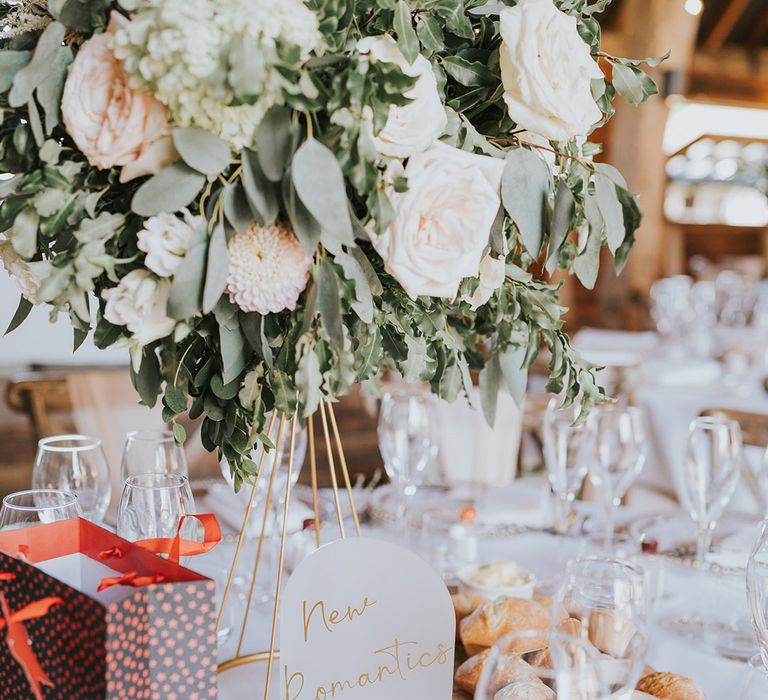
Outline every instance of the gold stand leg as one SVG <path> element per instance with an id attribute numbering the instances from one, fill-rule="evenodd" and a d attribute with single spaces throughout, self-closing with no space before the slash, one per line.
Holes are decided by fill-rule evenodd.
<path id="1" fill-rule="evenodd" d="M 314 428 L 313 416 L 311 414 L 307 420 L 307 425 L 310 459 L 311 480 L 312 490 L 316 547 L 319 548 L 321 543 L 321 526 L 319 514 L 318 492 L 317 471 Z"/>
<path id="2" fill-rule="evenodd" d="M 339 529 L 341 538 L 345 538 L 345 530 L 343 520 L 343 516 L 340 503 L 332 445 L 331 444 L 325 410 L 325 405 L 322 401 L 320 404 L 320 411 L 327 451 L 327 455 L 329 463 L 329 469 L 332 485 Z"/>
<path id="3" fill-rule="evenodd" d="M 233 560 L 223 595 L 217 619 L 216 627 L 217 633 L 220 628 L 225 607 L 227 603 L 244 539 L 245 534 L 249 520 L 252 506 L 254 501 L 266 453 L 265 449 L 262 450 L 258 465 L 258 470 L 256 474 L 247 506 L 245 512 L 237 543 Z M 270 435 L 276 419 L 276 413 L 273 412 L 267 432 Z M 281 431 L 284 423 L 284 417 L 280 418 L 279 431 Z"/>

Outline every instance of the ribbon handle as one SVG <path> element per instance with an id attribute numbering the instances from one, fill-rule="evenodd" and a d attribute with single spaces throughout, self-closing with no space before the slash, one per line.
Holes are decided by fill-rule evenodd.
<path id="1" fill-rule="evenodd" d="M 181 556 L 194 556 L 208 552 L 221 541 L 222 535 L 219 523 L 215 515 L 211 513 L 205 514 L 187 514 L 180 518 L 175 538 L 154 538 L 139 540 L 134 544 L 156 554 L 168 554 L 168 559 L 177 564 Z M 203 542 L 181 538 L 181 529 L 187 518 L 193 518 L 199 521 L 203 527 Z"/>
<path id="2" fill-rule="evenodd" d="M 58 597 L 47 597 L 32 603 L 15 612 L 11 613 L 5 594 L 0 591 L 0 610 L 2 614 L 0 621 L 0 630 L 7 627 L 6 642 L 12 655 L 20 665 L 29 683 L 36 700 L 44 700 L 41 685 L 53 688 L 54 684 L 44 671 L 34 653 L 23 621 L 41 617 L 48 613 L 51 607 L 55 605 L 63 604 L 63 600 Z M 14 579 L 15 574 L 0 572 L 0 580 L 6 581 Z"/>

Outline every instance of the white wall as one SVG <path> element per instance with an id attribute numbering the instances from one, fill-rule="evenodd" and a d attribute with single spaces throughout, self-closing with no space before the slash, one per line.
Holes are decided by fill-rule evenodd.
<path id="1" fill-rule="evenodd" d="M 10 334 L 0 337 L 0 370 L 19 369 L 33 364 L 56 365 L 111 365 L 128 364 L 128 349 L 115 349 L 99 350 L 94 346 L 90 336 L 73 355 L 73 331 L 66 316 L 61 316 L 55 324 L 49 323 L 49 307 L 41 305 L 33 308 L 29 315 L 22 325 Z M 5 330 L 14 314 L 19 300 L 19 292 L 14 282 L 0 265 L 0 334 Z"/>

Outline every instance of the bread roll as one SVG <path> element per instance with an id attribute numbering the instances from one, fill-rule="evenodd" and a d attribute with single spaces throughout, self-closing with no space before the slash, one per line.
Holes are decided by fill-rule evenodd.
<path id="1" fill-rule="evenodd" d="M 486 659 L 490 650 L 487 649 L 481 653 L 471 657 L 457 668 L 454 676 L 455 686 L 462 690 L 474 695 L 474 693 Z"/>
<path id="2" fill-rule="evenodd" d="M 490 681 L 489 691 L 493 692 L 513 682 L 532 681 L 539 681 L 538 676 L 531 666 L 527 663 L 517 654 L 506 654 L 498 657 L 494 671 Z M 486 650 L 472 657 L 458 667 L 455 674 L 455 685 L 460 689 L 469 693 L 474 694 L 485 665 L 490 649 Z"/>
<path id="3" fill-rule="evenodd" d="M 454 690 L 452 696 L 452 700 L 472 700 L 471 695 L 464 692 L 460 690 Z"/>
<path id="4" fill-rule="evenodd" d="M 526 681 L 513 683 L 499 690 L 494 696 L 494 700 L 555 700 L 556 696 L 554 692 L 542 682 L 538 681 Z"/>
<path id="5" fill-rule="evenodd" d="M 460 622 L 460 638 L 468 652 L 492 646 L 498 639 L 508 633 L 535 630 L 547 631 L 549 624 L 549 613 L 545 607 L 533 600 L 501 597 L 494 601 L 483 604 Z M 546 647 L 547 643 L 546 636 L 521 640 L 510 652 L 525 653 Z"/>
<path id="6" fill-rule="evenodd" d="M 487 601 L 486 599 L 476 594 L 468 592 L 456 593 L 451 596 L 456 617 L 457 631 L 458 635 L 458 626 L 462 619 L 470 615 L 477 607 Z"/>
<path id="7" fill-rule="evenodd" d="M 630 620 L 615 611 L 602 609 L 594 609 L 589 612 L 588 623 L 588 632 L 589 640 L 601 651 L 615 658 L 625 658 L 628 647 L 638 630 Z"/>
<path id="8" fill-rule="evenodd" d="M 549 647 L 533 653 L 527 660 L 530 665 L 534 668 L 541 668 L 550 669 L 554 667 L 551 655 Z M 558 625 L 557 630 L 569 636 L 580 638 L 582 634 L 582 626 L 580 620 L 573 618 L 569 618 Z"/>
<path id="9" fill-rule="evenodd" d="M 663 700 L 705 700 L 705 695 L 692 679 L 676 674 L 668 672 L 656 672 L 642 678 L 636 686 L 637 690 Z"/>

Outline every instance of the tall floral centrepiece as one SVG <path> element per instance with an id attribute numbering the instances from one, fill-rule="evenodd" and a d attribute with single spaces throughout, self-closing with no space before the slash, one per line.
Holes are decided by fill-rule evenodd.
<path id="1" fill-rule="evenodd" d="M 551 351 L 550 389 L 589 405 L 601 396 L 590 367 L 573 352 L 563 331 L 556 286 L 546 280 L 558 267 L 571 271 L 586 287 L 594 284 L 604 244 L 622 269 L 641 216 L 618 171 L 592 159 L 600 150 L 587 136 L 611 116 L 616 92 L 636 105 L 657 91 L 638 60 L 619 59 L 601 51 L 598 16 L 611 0 L 124 0 L 24 0 L 0 6 L 0 169 L 13 176 L 0 181 L 0 254 L 22 295 L 10 328 L 20 325 L 34 304 L 45 304 L 72 319 L 76 348 L 91 331 L 98 347 L 128 346 L 134 383 L 145 405 L 159 398 L 181 441 L 180 413 L 204 417 L 201 440 L 232 464 L 236 487 L 257 469 L 248 456 L 264 435 L 265 412 L 310 415 L 322 400 L 331 400 L 393 368 L 450 401 L 471 391 L 471 371 L 478 371 L 482 408 L 492 423 L 500 389 L 519 399 L 528 369 L 542 346 Z"/>

